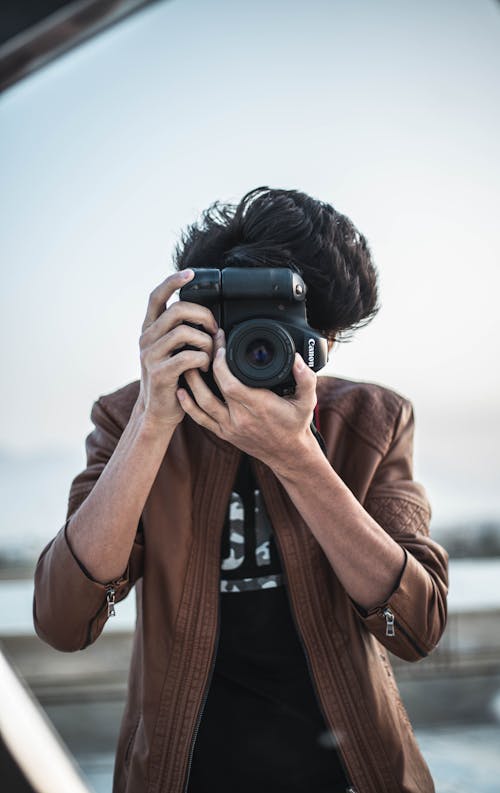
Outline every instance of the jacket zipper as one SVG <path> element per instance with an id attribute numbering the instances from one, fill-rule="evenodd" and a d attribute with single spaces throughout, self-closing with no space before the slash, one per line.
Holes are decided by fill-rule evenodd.
<path id="1" fill-rule="evenodd" d="M 300 631 L 290 598 L 289 599 L 290 612 L 295 626 L 296 632 L 303 650 L 309 675 L 316 700 L 319 710 L 323 717 L 325 723 L 329 728 L 329 723 L 324 712 L 317 690 L 315 681 L 312 672 L 310 661 L 306 647 Z M 357 793 L 355 787 L 350 782 L 350 777 L 344 759 L 340 750 L 335 750 L 341 764 L 348 786 L 345 793 Z M 281 548 L 277 535 L 273 532 L 281 564 L 282 571 L 288 594 L 290 592 L 288 578 L 283 560 Z"/>
<path id="2" fill-rule="evenodd" d="M 382 615 L 386 621 L 386 637 L 395 637 L 395 621 L 393 613 L 388 606 L 386 608 L 382 610 Z"/>
<path id="3" fill-rule="evenodd" d="M 91 619 L 89 623 L 87 634 L 87 638 L 85 646 L 86 648 L 91 642 L 93 625 L 106 606 L 107 608 L 107 617 L 115 616 L 115 598 L 118 585 L 122 583 L 124 579 L 116 579 L 116 580 L 107 584 L 105 592 L 106 594 L 105 600 L 99 607 L 99 608 Z"/>
<path id="4" fill-rule="evenodd" d="M 116 590 L 111 585 L 106 591 L 107 610 L 107 614 L 108 618 L 116 615 L 115 610 L 115 598 Z"/>
<path id="5" fill-rule="evenodd" d="M 395 637 L 396 633 L 396 627 L 404 635 L 407 640 L 421 657 L 424 658 L 429 654 L 421 648 L 395 618 L 394 614 L 390 608 L 387 606 L 379 611 L 380 616 L 384 617 L 386 622 L 386 637 Z"/>
<path id="6" fill-rule="evenodd" d="M 208 677 L 198 715 L 192 736 L 188 759 L 186 774 L 186 779 L 183 793 L 187 793 L 195 745 L 201 721 L 208 697 L 210 687 L 216 663 L 220 634 L 220 605 L 221 595 L 219 588 L 218 600 L 217 623 L 215 644 Z"/>

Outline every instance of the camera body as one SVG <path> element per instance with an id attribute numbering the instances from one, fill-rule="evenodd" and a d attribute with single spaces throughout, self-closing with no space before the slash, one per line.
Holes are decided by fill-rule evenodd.
<path id="1" fill-rule="evenodd" d="M 292 373 L 295 351 L 299 352 L 308 366 L 314 371 L 318 371 L 326 364 L 328 356 L 327 340 L 308 325 L 306 314 L 306 287 L 300 275 L 289 268 L 248 266 L 219 269 L 197 268 L 192 280 L 180 289 L 180 299 L 204 305 L 212 311 L 219 326 L 226 332 L 226 357 L 229 369 L 242 382 L 250 387 L 267 388 L 282 396 L 294 393 L 296 383 Z"/>

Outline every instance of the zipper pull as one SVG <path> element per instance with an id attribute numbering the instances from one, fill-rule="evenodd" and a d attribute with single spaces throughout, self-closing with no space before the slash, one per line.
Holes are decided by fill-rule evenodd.
<path id="1" fill-rule="evenodd" d="M 106 590 L 106 597 L 108 608 L 107 615 L 108 617 L 115 616 L 115 589 L 111 587 Z"/>
<path id="2" fill-rule="evenodd" d="M 394 615 L 390 609 L 390 608 L 386 607 L 382 613 L 385 618 L 386 622 L 386 637 L 395 637 L 395 622 Z"/>

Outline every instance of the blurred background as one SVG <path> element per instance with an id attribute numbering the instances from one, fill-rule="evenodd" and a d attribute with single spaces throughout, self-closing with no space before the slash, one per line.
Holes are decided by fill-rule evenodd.
<path id="1" fill-rule="evenodd" d="M 181 230 L 215 199 L 234 201 L 257 185 L 302 189 L 348 215 L 368 239 L 380 274 L 382 311 L 348 343 L 336 345 L 325 373 L 386 384 L 413 400 L 416 416 L 415 477 L 426 485 L 433 507 L 432 533 L 451 552 L 450 623 L 435 655 L 416 665 L 394 664 L 400 687 L 439 793 L 497 792 L 500 775 L 500 378 L 498 341 L 500 152 L 500 4 L 494 0 L 442 0 L 438 3 L 403 0 L 255 0 L 251 3 L 216 0 L 161 0 L 157 2 L 23 4 L 35 17 L 3 13 L 0 53 L 0 170 L 2 177 L 0 204 L 2 388 L 0 392 L 0 643 L 74 753 L 95 793 L 109 792 L 116 732 L 123 702 L 134 609 L 132 597 L 122 603 L 97 644 L 74 657 L 56 653 L 35 638 L 31 622 L 32 573 L 37 556 L 63 523 L 69 483 L 84 464 L 84 444 L 93 400 L 139 376 L 138 339 L 149 292 L 172 270 L 171 254 Z M 72 26 L 70 12 L 81 13 Z"/>

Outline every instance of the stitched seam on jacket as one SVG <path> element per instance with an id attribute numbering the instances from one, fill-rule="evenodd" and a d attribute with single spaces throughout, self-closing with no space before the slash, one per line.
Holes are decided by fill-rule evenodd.
<path id="1" fill-rule="evenodd" d="M 365 715 L 365 719 L 359 718 L 359 722 L 369 721 L 372 727 L 372 734 L 377 742 L 378 746 L 378 755 L 382 755 L 385 759 L 385 773 L 379 768 L 378 764 L 372 763 L 380 774 L 381 780 L 384 786 L 389 782 L 397 783 L 390 760 L 380 739 L 370 712 L 367 708 L 363 706 L 363 711 Z M 336 664 L 348 684 L 348 676 L 349 671 L 356 685 L 359 686 L 355 672 L 353 668 L 346 669 L 345 665 L 341 657 L 336 655 L 335 649 L 333 654 L 336 660 Z M 359 714 L 353 706 L 353 697 L 346 693 L 351 690 L 349 684 L 341 693 L 343 699 L 349 712 Z M 314 622 L 312 627 L 317 637 L 317 644 L 323 648 L 323 655 L 328 658 L 327 640 L 323 639 L 322 635 Z M 315 613 L 322 614 L 321 605 L 317 600 L 318 593 L 315 586 L 312 593 L 316 600 L 315 604 L 310 598 L 311 607 Z M 309 576 L 311 581 L 315 581 L 314 570 L 309 557 Z M 363 702 L 360 695 L 357 699 L 358 708 Z M 329 674 L 330 684 L 330 688 L 333 688 L 332 674 Z M 364 735 L 364 730 L 361 728 L 357 731 Z M 323 621 L 325 632 L 326 637 L 327 626 Z M 304 571 L 304 587 L 306 584 L 306 576 Z"/>
<path id="2" fill-rule="evenodd" d="M 177 742 L 175 746 L 175 760 L 171 768 L 170 775 L 164 775 L 164 780 L 170 782 L 165 789 L 172 790 L 174 780 L 178 777 L 180 783 L 183 784 L 187 766 L 182 766 L 182 753 L 178 750 L 185 745 L 187 736 L 189 736 L 188 751 L 188 759 L 193 735 L 192 729 L 186 722 L 186 709 L 190 704 L 189 699 L 183 704 L 184 709 L 181 715 L 182 730 L 177 733 Z M 214 516 L 220 509 L 221 516 L 225 510 L 229 493 L 223 498 L 220 488 L 213 488 L 211 492 L 211 499 L 208 505 L 201 507 L 204 501 L 200 499 L 200 510 Z M 200 665 L 194 649 L 191 654 L 191 669 L 195 671 L 188 678 L 196 685 L 198 680 L 203 678 L 205 671 Z M 208 620 L 202 620 L 201 629 L 196 635 L 201 637 L 207 644 L 211 637 Z M 216 543 L 214 535 L 211 540 L 214 544 L 214 555 L 213 559 L 218 577 L 219 573 L 219 564 L 218 551 L 220 544 L 220 536 Z M 209 574 L 209 559 L 205 550 L 205 556 L 200 559 L 201 569 L 205 574 Z M 203 581 L 199 578 L 194 581 L 199 594 L 203 595 L 207 588 L 202 585 Z M 214 467 L 211 463 L 220 452 L 214 448 L 212 459 L 207 467 L 209 471 Z M 208 665 L 206 672 L 208 678 L 213 657 L 207 657 Z M 219 603 L 219 594 L 218 587 L 215 596 L 217 610 Z M 204 495 L 206 494 L 209 477 L 205 481 Z M 201 621 L 203 615 L 201 608 L 197 620 Z M 198 709 L 195 713 L 195 724 L 198 717 Z M 226 469 L 230 463 L 227 458 L 225 463 Z M 223 481 L 229 481 L 229 477 L 225 476 Z M 204 683 L 203 692 L 206 688 L 207 682 Z M 210 532 L 210 526 L 207 530 Z"/>
<path id="3" fill-rule="evenodd" d="M 331 411 L 337 414 L 349 428 L 349 429 L 383 457 L 386 455 L 393 441 L 395 432 L 401 413 L 400 411 L 396 420 L 391 437 L 384 449 L 377 444 L 373 438 L 362 431 L 347 417 L 345 413 L 336 406 L 332 405 L 328 405 L 319 410 L 323 413 Z"/>
<path id="4" fill-rule="evenodd" d="M 393 499 L 398 501 L 407 502 L 415 506 L 420 508 L 428 513 L 429 517 L 431 516 L 431 509 L 429 503 L 426 499 L 420 497 L 409 493 L 403 489 L 398 489 L 398 487 L 390 487 L 387 485 L 380 485 L 373 489 L 376 493 L 372 495 L 369 490 L 365 498 L 365 503 L 378 500 Z"/>
<path id="5" fill-rule="evenodd" d="M 157 711 L 152 733 L 151 750 L 148 755 L 146 778 L 146 789 L 149 791 L 153 783 L 151 781 L 151 769 L 158 767 L 158 772 L 161 767 L 163 754 L 161 754 L 158 764 L 152 762 L 153 755 L 152 751 L 154 744 L 163 703 L 166 695 L 167 686 L 174 659 L 174 653 L 172 650 L 165 671 L 163 681 L 159 698 Z M 180 604 L 184 603 L 186 588 L 189 576 L 191 566 L 195 561 L 194 556 L 190 554 L 190 558 L 187 566 L 182 589 Z M 176 616 L 173 632 L 173 646 L 177 635 L 181 612 L 181 605 L 179 605 Z M 158 781 L 159 773 L 154 783 L 155 785 Z"/>
<path id="6" fill-rule="evenodd" d="M 179 750 L 184 744 L 188 725 L 184 725 L 186 713 L 186 708 L 190 708 L 190 697 L 189 692 L 183 699 L 181 690 L 178 686 L 171 702 L 165 702 L 168 691 L 167 684 L 171 686 L 179 681 L 179 671 L 186 655 L 186 643 L 193 640 L 186 627 L 193 623 L 193 605 L 195 601 L 194 594 L 200 594 L 200 576 L 190 575 L 192 564 L 196 563 L 196 572 L 200 573 L 206 570 L 205 558 L 199 552 L 190 558 L 177 617 L 174 638 L 177 634 L 177 626 L 182 614 L 184 621 L 184 639 L 182 646 L 178 646 L 176 653 L 172 652 L 171 658 L 164 680 L 153 736 L 153 746 L 157 740 L 156 735 L 161 715 L 165 724 L 160 731 L 163 739 L 159 754 L 159 761 L 152 762 L 152 752 L 149 757 L 147 776 L 147 790 L 151 793 L 159 790 L 162 784 L 165 790 L 176 790 L 182 784 L 181 775 L 181 759 Z M 214 468 L 214 458 L 220 454 L 220 448 L 213 446 L 207 465 L 201 469 L 202 483 L 199 487 L 199 503 L 205 503 L 204 510 L 208 510 L 208 514 L 214 515 L 222 501 L 221 495 L 215 486 L 209 492 L 207 484 Z M 195 650 L 191 650 L 188 654 L 192 660 L 188 670 L 184 667 L 185 676 L 191 685 L 203 674 L 203 669 L 199 670 L 199 663 Z M 201 630 L 198 636 L 205 642 L 207 630 L 206 621 L 201 624 Z M 186 596 L 186 587 L 189 581 L 192 585 L 191 591 Z M 171 752 L 173 759 L 170 763 L 166 752 Z M 151 772 L 154 766 L 156 773 L 153 781 Z M 209 505 L 204 502 L 205 496 L 209 496 Z M 181 723 L 180 730 L 174 725 Z M 173 666 L 174 660 L 177 665 L 175 671 Z M 229 464 L 226 458 L 225 465 Z"/>
<path id="7" fill-rule="evenodd" d="M 428 520 L 430 517 L 430 513 L 429 509 L 416 502 L 406 498 L 404 499 L 391 496 L 374 496 L 366 499 L 365 508 L 376 521 L 381 515 L 383 518 L 381 525 L 387 531 L 395 531 L 402 532 L 402 536 L 404 536 L 405 529 L 411 528 L 413 532 L 417 532 L 428 535 Z M 411 510 L 404 510 L 405 503 L 411 505 Z"/>
<path id="8" fill-rule="evenodd" d="M 305 610 L 316 613 L 315 607 L 311 600 L 309 590 L 309 579 L 316 580 L 317 571 L 312 568 L 310 556 L 300 554 L 296 535 L 292 534 L 287 546 L 288 555 L 301 560 L 293 565 L 297 572 L 298 583 L 294 590 L 294 598 L 290 595 L 294 609 L 293 600 L 298 604 L 301 599 L 304 603 L 306 599 Z M 362 718 L 359 714 L 348 691 L 348 685 L 340 688 L 327 663 L 323 675 L 323 690 L 327 689 L 334 693 L 333 699 L 342 702 L 342 709 L 345 715 L 344 723 L 351 724 L 351 731 L 359 736 L 363 742 Z M 346 669 L 336 651 L 329 655 L 314 620 L 309 623 L 310 629 L 307 633 L 309 643 L 316 646 L 315 656 L 331 657 L 333 665 L 342 676 L 347 685 L 348 679 Z M 349 756 L 350 760 L 350 773 L 356 775 L 363 780 L 363 785 L 370 785 L 370 789 L 375 793 L 376 788 L 371 785 L 371 778 L 364 764 L 359 761 L 360 750 L 353 750 Z M 396 780 L 391 766 L 383 748 L 380 744 L 380 752 L 386 759 L 386 766 L 389 776 L 380 772 L 379 776 L 384 784 L 388 780 L 395 785 Z M 290 516 L 282 504 L 277 502 L 275 509 L 281 514 L 284 528 L 290 521 Z M 304 562 L 306 558 L 309 563 L 308 574 L 304 568 Z M 373 721 L 364 707 L 366 716 L 373 728 Z M 306 637 L 302 637 L 307 651 Z M 352 746 L 357 745 L 357 740 L 352 740 Z M 318 647 L 323 648 L 323 652 L 318 652 Z M 298 629 L 302 630 L 298 619 Z M 311 656 L 310 662 L 312 667 L 313 661 Z M 323 622 L 326 631 L 328 626 Z M 378 737 L 374 729 L 374 735 Z"/>

